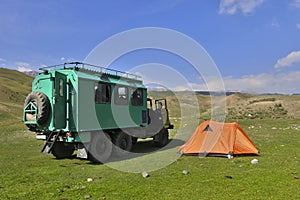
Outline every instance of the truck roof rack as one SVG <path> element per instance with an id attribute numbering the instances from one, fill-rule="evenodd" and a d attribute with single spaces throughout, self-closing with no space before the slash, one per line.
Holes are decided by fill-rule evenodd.
<path id="1" fill-rule="evenodd" d="M 117 70 L 109 68 L 99 66 L 91 64 L 80 62 L 66 62 L 66 63 L 39 68 L 39 70 L 45 71 L 59 69 L 74 69 L 76 70 L 83 69 L 83 70 L 91 73 L 108 74 L 115 76 L 121 77 L 125 77 L 131 79 L 141 80 L 142 78 L 141 76 L 134 74 Z"/>

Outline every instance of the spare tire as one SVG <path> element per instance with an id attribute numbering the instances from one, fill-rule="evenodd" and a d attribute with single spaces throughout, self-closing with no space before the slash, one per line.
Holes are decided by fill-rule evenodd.
<path id="1" fill-rule="evenodd" d="M 44 93 L 40 92 L 32 92 L 26 97 L 25 101 L 24 108 L 31 102 L 36 106 L 38 115 L 36 119 L 36 116 L 33 114 L 27 113 L 25 117 L 25 121 L 35 121 L 39 124 L 37 125 L 42 125 L 46 123 L 48 119 L 50 112 L 50 102 L 48 98 Z M 30 124 L 27 125 L 30 126 Z"/>

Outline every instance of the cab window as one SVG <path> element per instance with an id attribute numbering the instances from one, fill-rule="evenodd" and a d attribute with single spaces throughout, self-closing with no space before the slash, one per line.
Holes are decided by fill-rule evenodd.
<path id="1" fill-rule="evenodd" d="M 131 104 L 134 106 L 143 106 L 143 90 L 138 88 L 139 89 L 132 90 L 131 99 Z"/>
<path id="2" fill-rule="evenodd" d="M 95 103 L 100 104 L 110 104 L 111 102 L 111 85 L 103 83 L 96 83 L 95 86 Z"/>
<path id="3" fill-rule="evenodd" d="M 114 98 L 115 102 L 115 104 L 124 105 L 128 104 L 128 88 L 124 86 L 115 86 L 114 94 L 115 94 Z"/>

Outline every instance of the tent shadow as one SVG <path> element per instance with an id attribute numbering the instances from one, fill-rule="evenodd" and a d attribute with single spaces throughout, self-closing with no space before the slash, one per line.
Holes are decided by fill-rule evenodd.
<path id="1" fill-rule="evenodd" d="M 209 153 L 195 153 L 193 154 L 182 154 L 182 156 L 191 156 L 206 157 L 217 157 L 224 158 L 228 159 L 228 155 L 226 154 Z M 244 157 L 256 157 L 261 155 L 257 154 L 236 154 L 238 155 L 234 155 L 233 158 Z"/>

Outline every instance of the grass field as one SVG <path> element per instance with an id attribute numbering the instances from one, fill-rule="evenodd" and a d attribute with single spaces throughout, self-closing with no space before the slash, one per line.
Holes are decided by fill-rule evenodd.
<path id="1" fill-rule="evenodd" d="M 50 155 L 39 154 L 43 142 L 35 140 L 32 133 L 22 130 L 14 132 L 2 132 L 0 151 L 1 151 L 0 182 L 1 199 L 84 199 L 85 195 L 90 195 L 92 199 L 281 199 L 285 198 L 296 199 L 300 198 L 300 179 L 296 178 L 300 176 L 300 159 L 299 155 L 300 145 L 300 138 L 299 121 L 295 120 L 290 121 L 284 120 L 245 120 L 239 122 L 253 140 L 262 153 L 258 157 L 238 157 L 231 159 L 209 157 L 205 158 L 199 157 L 182 157 L 167 167 L 150 173 L 150 177 L 144 179 L 141 174 L 126 173 L 115 170 L 103 165 L 95 165 L 85 160 L 74 159 L 56 160 Z M 254 158 L 259 160 L 259 165 L 253 165 L 249 162 Z M 181 172 L 186 169 L 190 172 L 187 176 Z M 93 182 L 87 182 L 87 178 L 92 178 Z M 231 176 L 231 179 L 224 176 Z"/>
<path id="2" fill-rule="evenodd" d="M 245 156 L 232 159 L 209 157 L 199 157 L 195 156 L 181 157 L 171 164 L 163 168 L 149 173 L 150 177 L 144 179 L 140 173 L 127 173 L 112 169 L 104 165 L 98 165 L 92 164 L 88 161 L 74 158 L 60 160 L 54 159 L 52 155 L 47 155 L 39 153 L 44 143 L 35 139 L 34 133 L 28 132 L 21 122 L 22 116 L 22 99 L 26 92 L 29 91 L 28 87 L 17 93 L 23 97 L 11 96 L 9 89 L 14 90 L 17 84 L 6 84 L 8 76 L 0 78 L 1 86 L 0 97 L 5 91 L 8 96 L 0 98 L 0 189 L 0 199 L 83 199 L 87 198 L 94 199 L 300 199 L 300 127 L 298 97 L 281 95 L 271 97 L 253 95 L 247 96 L 243 95 L 231 96 L 228 100 L 228 121 L 237 121 L 248 134 L 260 151 L 260 156 Z M 178 127 L 180 110 L 176 105 L 176 98 L 169 94 L 172 122 Z M 197 96 L 201 106 L 200 110 L 205 114 L 209 106 L 209 96 Z M 255 158 L 259 160 L 259 164 L 253 166 L 250 162 Z M 184 175 L 182 170 L 188 170 L 190 174 Z M 274 105 L 280 103 L 279 109 L 274 109 Z M 241 112 L 236 112 L 232 109 L 240 108 Z M 31 78 L 25 77 L 28 83 Z M 91 183 L 86 180 L 92 178 Z M 160 93 L 161 97 L 166 95 Z M 248 113 L 249 109 L 253 113 Z"/>

